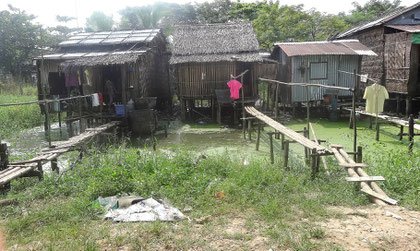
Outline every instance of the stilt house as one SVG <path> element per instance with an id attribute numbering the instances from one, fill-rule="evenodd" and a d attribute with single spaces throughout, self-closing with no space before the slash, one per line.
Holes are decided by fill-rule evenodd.
<path id="1" fill-rule="evenodd" d="M 258 65 L 262 63 L 263 59 L 259 52 L 259 45 L 253 30 L 251 23 L 227 23 L 224 24 L 188 25 L 177 26 L 173 35 L 172 54 L 170 61 L 174 81 L 177 87 L 177 91 L 181 104 L 182 117 L 185 119 L 185 115 L 195 109 L 196 105 L 206 104 L 214 112 L 216 101 L 216 90 L 224 90 L 228 89 L 227 82 L 231 81 L 231 75 L 235 76 L 247 70 L 248 70 L 243 79 L 243 89 L 245 98 L 249 100 L 256 99 L 258 92 L 257 80 L 258 76 Z M 230 102 L 228 95 L 227 102 Z"/>
<path id="2" fill-rule="evenodd" d="M 157 97 L 163 101 L 170 100 L 170 91 L 168 73 L 168 65 L 169 55 L 166 50 L 166 40 L 161 31 L 157 29 L 148 30 L 111 31 L 90 33 L 84 32 L 73 35 L 66 41 L 61 42 L 54 53 L 36 58 L 36 63 L 38 71 L 38 87 L 39 99 L 50 98 L 57 95 L 61 98 L 73 95 L 86 95 L 105 92 L 105 84 L 108 79 L 113 83 L 115 91 L 115 103 L 125 103 L 130 99 L 134 99 L 142 97 Z"/>
<path id="3" fill-rule="evenodd" d="M 359 79 L 352 75 L 353 72 L 360 73 L 361 60 L 363 55 L 376 56 L 374 52 L 356 40 L 344 40 L 342 41 L 327 41 L 305 42 L 276 43 L 272 54 L 272 58 L 278 60 L 279 64 L 278 80 L 289 83 L 316 83 L 326 85 L 354 88 L 355 84 Z M 311 87 L 307 97 L 306 87 L 298 86 L 289 86 L 281 85 L 279 94 L 280 102 L 284 104 L 290 104 L 302 102 L 311 101 L 315 101 L 322 100 L 328 89 L 323 88 Z M 337 95 L 343 97 L 351 97 L 351 92 L 340 90 Z"/>
<path id="4" fill-rule="evenodd" d="M 420 2 L 412 6 L 392 13 L 367 23 L 352 28 L 338 35 L 338 39 L 346 39 L 353 38 L 357 39 L 363 44 L 372 49 L 379 57 L 363 57 L 361 72 L 367 74 L 377 82 L 385 86 L 390 94 L 392 99 L 396 100 L 396 107 L 398 112 L 403 109 L 404 104 L 400 104 L 400 100 L 406 99 L 406 112 L 411 114 L 411 99 L 420 95 L 420 69 L 419 65 L 420 61 Z"/>

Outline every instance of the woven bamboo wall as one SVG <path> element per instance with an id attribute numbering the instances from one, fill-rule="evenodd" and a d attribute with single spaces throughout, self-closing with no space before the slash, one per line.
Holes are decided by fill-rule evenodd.
<path id="1" fill-rule="evenodd" d="M 408 83 L 410 71 L 411 38 L 411 34 L 404 32 L 388 34 L 385 35 L 385 56 L 386 78 L 386 87 L 389 92 L 397 92 L 408 93 Z"/>
<path id="2" fill-rule="evenodd" d="M 383 25 L 366 31 L 353 37 L 359 40 L 363 44 L 368 47 L 379 56 L 363 56 L 361 70 L 361 74 L 368 74 L 370 78 L 377 79 L 378 83 L 380 83 L 383 73 L 383 64 L 384 48 L 383 40 L 384 30 Z M 366 86 L 366 83 L 361 83 L 361 87 L 363 90 Z"/>
<path id="3" fill-rule="evenodd" d="M 193 63 L 178 65 L 177 68 L 177 79 L 179 91 L 179 95 L 182 97 L 214 97 L 214 89 L 224 89 L 228 88 L 226 84 L 230 79 L 230 75 L 235 73 L 236 67 L 234 62 L 222 62 L 218 63 Z"/>

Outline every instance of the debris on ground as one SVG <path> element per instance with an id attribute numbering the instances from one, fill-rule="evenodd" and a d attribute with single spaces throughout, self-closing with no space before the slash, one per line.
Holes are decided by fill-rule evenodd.
<path id="1" fill-rule="evenodd" d="M 104 198 L 101 197 L 96 200 L 107 211 L 103 219 L 111 219 L 115 222 L 148 222 L 160 220 L 161 221 L 175 221 L 184 219 L 185 217 L 181 211 L 176 208 L 172 207 L 164 202 L 153 198 L 149 198 L 145 199 L 138 196 L 128 196 L 122 197 L 113 196 Z"/>

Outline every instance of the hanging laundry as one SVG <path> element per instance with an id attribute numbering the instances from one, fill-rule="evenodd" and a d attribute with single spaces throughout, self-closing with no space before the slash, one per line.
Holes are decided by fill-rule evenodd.
<path id="1" fill-rule="evenodd" d="M 92 93 L 92 106 L 95 107 L 99 106 L 100 105 L 100 101 L 98 93 L 94 93 L 93 95 Z"/>
<path id="2" fill-rule="evenodd" d="M 79 84 L 78 79 L 78 75 L 75 73 L 66 73 L 65 76 L 65 86 L 68 87 L 78 87 Z"/>
<path id="3" fill-rule="evenodd" d="M 103 104 L 103 97 L 102 93 L 98 93 L 99 100 L 100 104 Z"/>
<path id="4" fill-rule="evenodd" d="M 93 83 L 92 78 L 92 73 L 91 75 L 88 69 L 87 69 L 83 72 L 85 73 L 86 81 L 87 85 L 92 86 L 92 81 Z"/>
<path id="5" fill-rule="evenodd" d="M 389 99 L 389 95 L 385 87 L 376 83 L 366 88 L 364 94 L 363 99 L 366 99 L 366 111 L 370 113 L 374 113 L 378 114 L 382 112 L 383 112 L 383 108 L 385 99 Z"/>
<path id="6" fill-rule="evenodd" d="M 235 99 L 239 99 L 239 91 L 242 87 L 242 85 L 239 81 L 235 80 L 232 80 L 227 83 L 228 87 L 229 85 L 230 91 L 230 98 Z"/>

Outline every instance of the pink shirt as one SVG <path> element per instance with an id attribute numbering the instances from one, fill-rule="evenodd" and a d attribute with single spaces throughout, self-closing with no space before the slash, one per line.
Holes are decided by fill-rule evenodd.
<path id="1" fill-rule="evenodd" d="M 227 83 L 228 87 L 229 85 L 230 91 L 230 98 L 235 99 L 239 99 L 239 90 L 241 89 L 242 85 L 239 81 L 235 80 L 232 80 Z"/>

